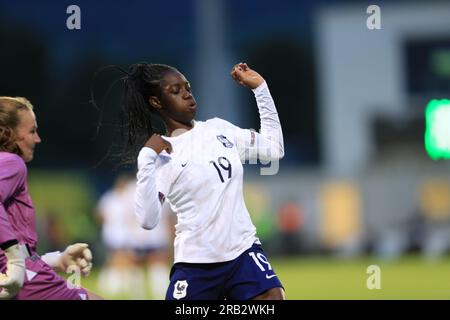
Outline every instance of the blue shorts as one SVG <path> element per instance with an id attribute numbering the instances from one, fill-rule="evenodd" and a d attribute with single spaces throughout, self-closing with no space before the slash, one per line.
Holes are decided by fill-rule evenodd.
<path id="1" fill-rule="evenodd" d="M 257 296 L 272 288 L 279 287 L 283 288 L 281 283 L 267 259 L 261 245 L 253 244 L 254 245 L 235 259 L 227 262 L 199 264 L 195 263 L 177 263 L 173 265 L 170 275 L 170 284 L 166 294 L 166 300 L 221 300 L 225 299 L 230 300 L 247 300 Z"/>

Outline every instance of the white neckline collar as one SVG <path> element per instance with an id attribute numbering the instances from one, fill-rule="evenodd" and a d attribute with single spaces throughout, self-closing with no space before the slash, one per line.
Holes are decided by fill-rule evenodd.
<path id="1" fill-rule="evenodd" d="M 193 131 L 198 125 L 198 121 L 194 120 L 192 120 L 192 124 L 193 124 L 192 128 L 189 130 L 184 131 L 184 129 L 178 129 L 174 131 L 174 132 L 178 130 L 180 131 L 180 133 L 174 136 L 162 136 L 162 138 L 169 140 L 167 141 L 175 140 L 179 138 L 187 135 L 188 133 Z M 182 131 L 184 132 L 181 132 Z"/>

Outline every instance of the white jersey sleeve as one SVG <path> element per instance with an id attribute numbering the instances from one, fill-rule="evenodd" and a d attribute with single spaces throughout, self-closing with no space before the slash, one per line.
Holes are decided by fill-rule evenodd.
<path id="1" fill-rule="evenodd" d="M 270 160 L 276 160 L 281 159 L 284 155 L 284 145 L 281 125 L 275 105 L 266 82 L 264 82 L 259 86 L 252 90 L 255 96 L 260 117 L 260 132 L 258 133 L 252 130 L 235 127 L 236 133 L 235 132 L 236 146 L 240 153 L 241 160 L 260 159 L 265 161 Z"/>
<path id="2" fill-rule="evenodd" d="M 156 164 L 157 154 L 153 149 L 146 147 L 141 149 L 138 158 L 138 168 L 136 189 L 135 198 L 135 213 L 141 226 L 145 229 L 149 230 L 155 228 L 159 221 L 161 216 L 163 198 L 164 194 L 157 189 L 156 180 Z"/>

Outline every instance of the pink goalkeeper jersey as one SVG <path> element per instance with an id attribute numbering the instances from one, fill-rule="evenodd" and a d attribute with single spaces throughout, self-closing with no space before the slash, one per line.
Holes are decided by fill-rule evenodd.
<path id="1" fill-rule="evenodd" d="M 28 191 L 27 178 L 27 168 L 25 163 L 21 157 L 15 154 L 4 152 L 0 152 L 0 244 L 10 240 L 17 239 L 20 243 L 29 245 L 30 249 L 35 252 L 38 238 L 35 228 L 35 211 Z M 2 250 L 0 248 L 0 267 L 5 263 L 5 258 Z"/>
<path id="2" fill-rule="evenodd" d="M 37 235 L 35 228 L 35 211 L 28 191 L 27 178 L 27 168 L 25 163 L 22 158 L 14 154 L 4 152 L 0 152 L 0 243 L 10 240 L 16 239 L 22 244 L 27 244 L 33 253 L 36 253 Z M 47 264 L 41 259 L 32 259 L 26 259 L 25 263 L 27 272 L 25 282 L 20 292 L 13 298 L 19 300 L 87 300 L 88 294 L 86 290 L 77 286 L 73 288 Z M 7 260 L 2 250 L 0 248 L 0 273 L 6 272 L 6 266 Z"/>

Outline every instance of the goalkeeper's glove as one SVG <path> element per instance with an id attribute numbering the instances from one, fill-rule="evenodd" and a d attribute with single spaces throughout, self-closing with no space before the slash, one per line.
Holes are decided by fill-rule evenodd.
<path id="1" fill-rule="evenodd" d="M 81 272 L 83 276 L 88 276 L 91 270 L 92 266 L 92 255 L 91 251 L 88 247 L 88 244 L 82 243 L 77 243 L 71 245 L 66 248 L 64 252 L 60 253 L 59 251 L 55 252 L 47 253 L 41 257 L 47 264 L 57 271 L 66 272 L 70 272 L 69 268 L 73 266 L 77 267 Z"/>
<path id="2" fill-rule="evenodd" d="M 19 292 L 25 281 L 25 260 L 29 255 L 27 251 L 25 246 L 16 244 L 4 250 L 4 253 L 7 259 L 7 269 L 6 274 L 0 273 L 0 299 L 11 299 Z"/>

